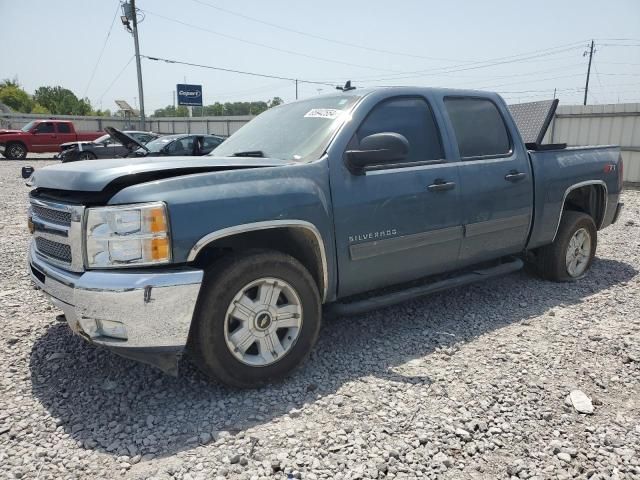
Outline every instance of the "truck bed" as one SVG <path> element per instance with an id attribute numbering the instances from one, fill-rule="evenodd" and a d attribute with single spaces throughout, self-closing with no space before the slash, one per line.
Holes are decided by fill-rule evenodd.
<path id="1" fill-rule="evenodd" d="M 582 147 L 571 147 L 552 150 L 528 151 L 534 179 L 534 221 L 527 248 L 531 249 L 550 243 L 556 234 L 565 197 L 574 188 L 584 185 L 596 185 L 598 189 L 603 190 L 605 204 L 605 214 L 597 226 L 600 230 L 610 224 L 614 216 L 621 188 L 621 176 L 618 171 L 622 166 L 620 148 L 616 146 L 586 146 Z"/>

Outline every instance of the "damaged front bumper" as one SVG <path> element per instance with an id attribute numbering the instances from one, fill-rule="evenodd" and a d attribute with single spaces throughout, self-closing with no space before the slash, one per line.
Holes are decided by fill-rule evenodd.
<path id="1" fill-rule="evenodd" d="M 73 331 L 92 343 L 103 346 L 122 356 L 153 365 L 170 374 L 177 374 L 178 362 L 185 348 L 203 277 L 203 270 L 184 267 L 178 268 L 114 271 L 89 271 L 82 273 L 70 272 L 50 264 L 38 254 L 32 245 L 30 249 L 29 262 L 30 275 L 35 285 L 44 291 L 54 305 L 63 310 L 69 326 Z"/>

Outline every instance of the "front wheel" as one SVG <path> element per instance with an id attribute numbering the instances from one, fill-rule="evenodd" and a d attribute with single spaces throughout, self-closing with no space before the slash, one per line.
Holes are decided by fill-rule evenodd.
<path id="1" fill-rule="evenodd" d="M 255 251 L 229 257 L 214 266 L 203 285 L 190 342 L 190 350 L 194 355 L 198 367 L 209 376 L 236 387 L 254 387 L 284 377 L 305 360 L 317 340 L 321 321 L 321 309 L 318 289 L 310 273 L 293 257 L 274 251 Z"/>
<path id="2" fill-rule="evenodd" d="M 597 243 L 597 229 L 592 217 L 582 212 L 572 211 L 564 211 L 556 237 L 553 243 L 541 248 L 537 253 L 535 264 L 540 275 L 546 279 L 556 281 L 574 281 L 584 277 L 591 266 L 595 255 Z"/>
<path id="3" fill-rule="evenodd" d="M 16 160 L 21 160 L 27 157 L 27 148 L 23 144 L 19 143 L 11 143 L 6 146 L 5 154 L 6 158 Z"/>

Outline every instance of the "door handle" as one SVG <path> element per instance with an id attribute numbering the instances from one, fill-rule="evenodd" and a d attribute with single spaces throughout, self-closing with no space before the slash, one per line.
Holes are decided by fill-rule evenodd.
<path id="1" fill-rule="evenodd" d="M 527 174 L 523 172 L 520 172 L 513 170 L 503 177 L 508 181 L 515 182 L 523 179 L 526 178 Z"/>
<path id="2" fill-rule="evenodd" d="M 455 182 L 446 182 L 445 180 L 441 179 L 436 179 L 434 183 L 430 185 L 426 188 L 430 191 L 437 191 L 435 192 L 442 191 L 450 190 L 454 188 L 455 188 Z"/>

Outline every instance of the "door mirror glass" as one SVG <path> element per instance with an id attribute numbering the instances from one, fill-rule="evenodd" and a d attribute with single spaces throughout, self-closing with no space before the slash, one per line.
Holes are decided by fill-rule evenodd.
<path id="1" fill-rule="evenodd" d="M 348 167 L 353 173 L 360 174 L 368 167 L 376 165 L 383 165 L 389 163 L 399 163 L 406 159 L 409 153 L 409 143 L 406 137 L 398 133 L 390 132 L 383 132 L 367 136 L 362 139 L 357 150 L 348 150 L 346 153 L 346 162 Z"/>

